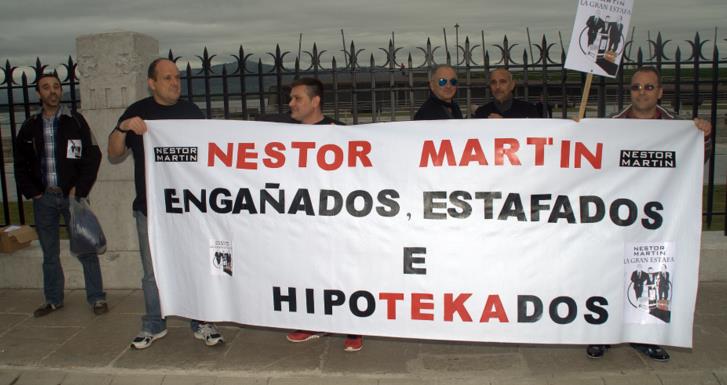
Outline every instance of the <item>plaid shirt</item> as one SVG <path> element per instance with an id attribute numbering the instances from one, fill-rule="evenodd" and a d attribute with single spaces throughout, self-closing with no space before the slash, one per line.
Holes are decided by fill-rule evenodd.
<path id="1" fill-rule="evenodd" d="M 46 186 L 51 187 L 58 187 L 58 178 L 56 164 L 56 135 L 59 123 L 59 119 L 61 115 L 69 115 L 64 105 L 61 105 L 55 115 L 50 118 L 43 116 L 41 110 L 40 114 L 43 120 L 43 128 L 45 148 L 45 155 L 41 161 L 42 172 L 46 182 Z"/>

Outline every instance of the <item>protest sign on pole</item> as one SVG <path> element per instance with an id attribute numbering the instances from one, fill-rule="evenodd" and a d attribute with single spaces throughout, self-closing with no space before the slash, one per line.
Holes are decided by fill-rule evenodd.
<path id="1" fill-rule="evenodd" d="M 565 64 L 566 68 L 592 74 L 614 78 L 618 71 L 624 51 L 626 40 L 625 32 L 628 31 L 633 5 L 633 0 L 579 0 L 575 20 Z"/>
<path id="2" fill-rule="evenodd" d="M 626 43 L 626 37 L 623 31 L 628 31 L 633 5 L 633 0 L 578 0 L 578 5 L 569 47 L 564 67 L 586 73 L 587 77 L 577 119 L 582 119 L 584 115 L 593 75 L 598 75 L 614 78 L 618 72 Z"/>

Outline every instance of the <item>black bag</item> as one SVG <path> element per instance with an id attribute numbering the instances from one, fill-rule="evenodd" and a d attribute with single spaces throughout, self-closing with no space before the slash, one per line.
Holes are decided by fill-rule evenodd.
<path id="1" fill-rule="evenodd" d="M 103 254 L 106 250 L 106 239 L 99 222 L 89 205 L 88 199 L 82 198 L 69 198 L 70 222 L 68 226 L 70 241 L 70 248 L 71 254 L 75 256 L 92 253 Z"/>

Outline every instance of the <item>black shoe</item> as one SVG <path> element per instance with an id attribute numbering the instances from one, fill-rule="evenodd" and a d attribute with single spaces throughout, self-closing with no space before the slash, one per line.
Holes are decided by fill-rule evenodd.
<path id="1" fill-rule="evenodd" d="M 97 300 L 93 305 L 93 311 L 95 315 L 100 315 L 104 314 L 108 312 L 108 306 L 105 300 Z"/>
<path id="2" fill-rule="evenodd" d="M 34 311 L 34 317 L 38 318 L 49 314 L 59 309 L 63 308 L 63 304 L 54 304 L 46 303 Z"/>
<path id="3" fill-rule="evenodd" d="M 603 357 L 603 356 L 608 349 L 609 349 L 610 345 L 589 345 L 587 348 L 586 353 L 589 358 L 593 359 L 597 359 Z"/>
<path id="4" fill-rule="evenodd" d="M 650 358 L 656 361 L 662 362 L 666 362 L 670 360 L 670 355 L 666 351 L 666 350 L 657 345 L 641 344 L 632 343 L 631 346 L 636 350 L 644 354 Z"/>

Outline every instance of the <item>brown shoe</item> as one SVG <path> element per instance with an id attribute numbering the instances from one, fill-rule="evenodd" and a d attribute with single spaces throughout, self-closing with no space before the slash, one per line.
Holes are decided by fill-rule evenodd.
<path id="1" fill-rule="evenodd" d="M 94 303 L 93 307 L 93 311 L 95 315 L 100 315 L 104 314 L 108 312 L 108 306 L 105 300 L 99 300 Z"/>
<path id="2" fill-rule="evenodd" d="M 38 318 L 49 314 L 59 309 L 63 308 L 63 304 L 54 304 L 46 303 L 34 311 L 34 317 Z"/>

